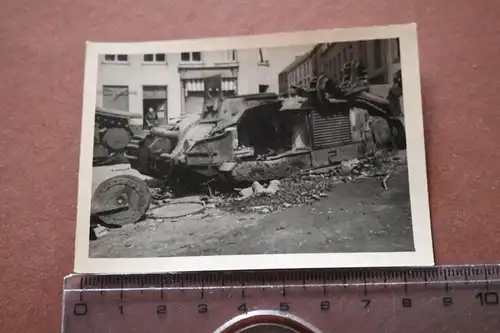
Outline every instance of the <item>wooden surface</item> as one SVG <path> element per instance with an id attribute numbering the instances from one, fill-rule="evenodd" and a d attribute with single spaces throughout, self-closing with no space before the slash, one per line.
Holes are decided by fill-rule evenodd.
<path id="1" fill-rule="evenodd" d="M 219 36 L 415 22 L 418 26 L 431 206 L 437 264 L 495 263 L 500 256 L 499 188 L 500 152 L 499 148 L 500 133 L 500 2 L 495 0 L 356 0 L 284 0 L 278 1 L 262 0 L 146 1 L 118 0 L 105 2 L 96 0 L 78 1 L 48 0 L 42 1 L 2 0 L 0 6 L 0 72 L 1 124 L 0 147 L 0 332 L 55 332 L 59 331 L 62 277 L 72 271 L 76 204 L 78 160 L 85 41 L 136 41 Z"/>

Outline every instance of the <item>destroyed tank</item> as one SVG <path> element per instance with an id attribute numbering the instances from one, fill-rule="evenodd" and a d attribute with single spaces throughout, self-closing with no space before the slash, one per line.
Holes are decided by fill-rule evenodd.
<path id="1" fill-rule="evenodd" d="M 374 136 L 370 139 L 379 146 L 389 146 L 395 149 L 406 149 L 406 134 L 404 124 L 404 120 L 399 100 L 403 93 L 401 70 L 396 71 L 393 76 L 393 81 L 386 98 L 375 95 L 369 92 L 369 85 L 366 70 L 359 61 L 355 60 L 343 66 L 342 71 L 343 74 L 341 82 L 337 83 L 326 76 L 322 75 L 315 78 L 311 81 L 308 91 L 302 93 L 309 96 L 319 108 L 336 110 L 341 112 L 356 109 L 365 111 L 372 121 L 384 122 L 389 133 L 369 133 Z"/>
<path id="2" fill-rule="evenodd" d="M 116 158 L 123 157 L 123 153 L 130 140 L 134 134 L 138 134 L 142 132 L 142 126 L 133 124 L 132 119 L 141 119 L 142 115 L 138 113 L 133 113 L 119 110 L 107 109 L 100 107 L 96 107 L 95 112 L 94 137 L 93 165 L 98 165 L 107 163 Z"/>
<path id="3" fill-rule="evenodd" d="M 169 126 L 158 126 L 133 137 L 127 147 L 125 155 L 133 168 L 142 174 L 166 181 L 170 185 L 187 183 L 206 184 L 214 180 L 221 180 L 231 183 L 261 181 L 283 178 L 301 170 L 325 166 L 358 156 L 357 145 L 351 138 L 350 110 L 355 107 L 365 109 L 371 116 L 380 118 L 399 129 L 397 141 L 404 142 L 404 126 L 396 125 L 388 100 L 369 94 L 359 75 L 353 74 L 351 68 L 342 82 L 338 85 L 325 76 L 317 76 L 308 87 L 292 87 L 291 92 L 281 96 L 270 93 L 243 95 L 223 98 L 219 93 L 221 83 L 213 79 L 205 83 L 205 105 L 199 113 L 186 115 L 179 123 Z"/>

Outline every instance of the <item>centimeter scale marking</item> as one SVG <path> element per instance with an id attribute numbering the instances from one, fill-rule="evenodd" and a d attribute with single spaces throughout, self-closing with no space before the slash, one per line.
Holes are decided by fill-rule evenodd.
<path id="1" fill-rule="evenodd" d="M 350 332 L 458 332 L 500 332 L 500 266 L 450 266 L 409 269 L 362 269 L 232 272 L 213 272 L 178 274 L 120 275 L 71 275 L 65 278 L 64 290 L 62 331 L 67 333 L 80 332 L 182 332 L 191 333 L 211 332 L 224 333 L 293 332 L 297 333 Z"/>

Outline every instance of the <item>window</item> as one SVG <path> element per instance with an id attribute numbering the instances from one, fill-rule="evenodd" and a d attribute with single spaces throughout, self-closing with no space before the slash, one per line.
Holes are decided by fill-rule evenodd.
<path id="1" fill-rule="evenodd" d="M 144 54 L 143 59 L 144 62 L 149 63 L 162 63 L 166 62 L 166 54 L 162 53 L 158 53 L 160 54 Z"/>
<path id="2" fill-rule="evenodd" d="M 108 62 L 127 62 L 128 60 L 128 55 L 124 54 L 105 54 L 104 56 L 104 60 Z"/>
<path id="3" fill-rule="evenodd" d="M 259 85 L 259 93 L 266 93 L 268 91 L 269 85 Z"/>
<path id="4" fill-rule="evenodd" d="M 104 85 L 102 90 L 103 100 L 103 107 L 106 108 L 124 111 L 129 111 L 129 90 L 128 86 L 110 86 Z"/>
<path id="5" fill-rule="evenodd" d="M 185 52 L 181 53 L 181 61 L 184 62 L 201 62 L 201 52 Z"/>

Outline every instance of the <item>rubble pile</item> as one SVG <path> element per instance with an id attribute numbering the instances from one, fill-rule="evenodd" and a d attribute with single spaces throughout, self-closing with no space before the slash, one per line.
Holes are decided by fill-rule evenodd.
<path id="1" fill-rule="evenodd" d="M 341 181 L 330 174 L 324 174 L 318 175 L 310 174 L 301 174 L 280 180 L 272 180 L 267 187 L 264 186 L 258 182 L 254 182 L 251 187 L 239 190 L 239 195 L 227 199 L 219 204 L 220 208 L 231 211 L 238 211 L 247 212 L 258 211 L 264 213 L 290 207 L 297 204 L 309 203 L 322 197 L 327 197 L 327 192 L 331 191 L 336 183 Z"/>
<path id="2" fill-rule="evenodd" d="M 310 204 L 315 201 L 328 196 L 328 192 L 332 192 L 337 184 L 367 177 L 384 177 L 383 186 L 387 189 L 387 179 L 394 170 L 396 165 L 403 163 L 399 158 L 387 156 L 377 152 L 371 156 L 361 160 L 357 159 L 346 161 L 333 166 L 319 169 L 306 170 L 279 181 L 275 180 L 271 181 L 267 187 L 255 181 L 250 188 L 239 189 L 238 193 L 219 202 L 218 207 L 229 211 L 252 212 L 260 212 L 265 213 L 286 208 L 299 204 Z"/>

